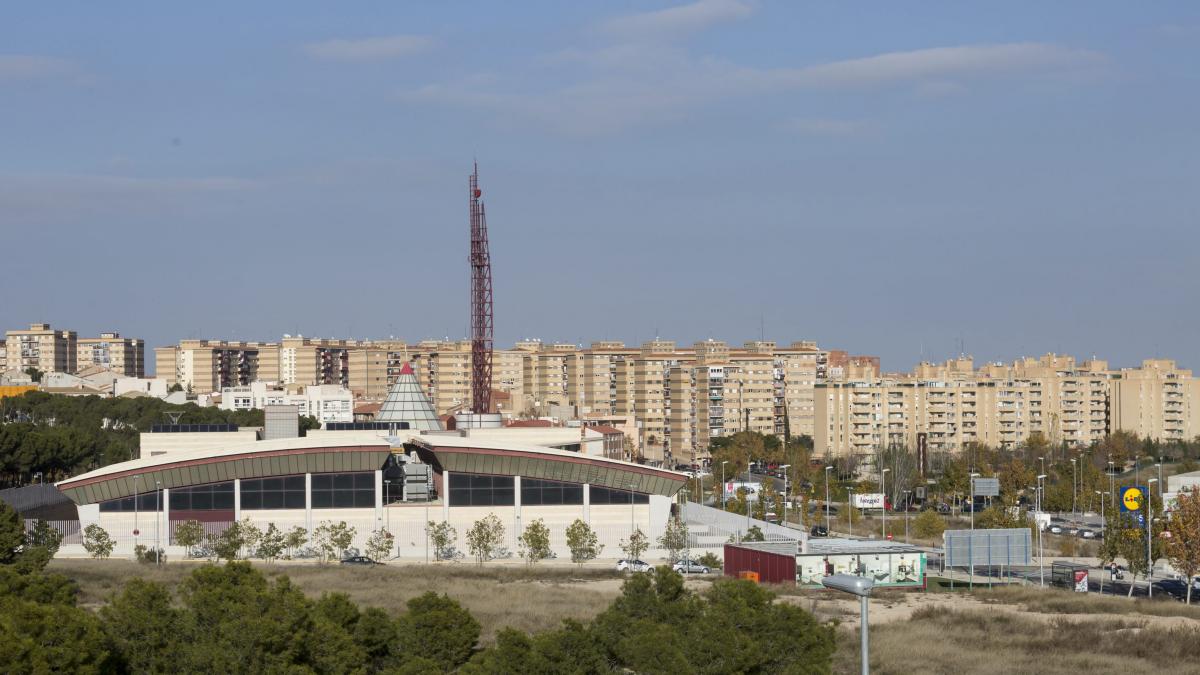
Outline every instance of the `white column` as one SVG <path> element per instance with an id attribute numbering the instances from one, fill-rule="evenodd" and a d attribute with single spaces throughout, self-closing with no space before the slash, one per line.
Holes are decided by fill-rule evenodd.
<path id="1" fill-rule="evenodd" d="M 450 472 L 444 470 L 442 480 L 441 498 L 443 502 L 443 521 L 449 521 L 449 494 Z"/>
<path id="2" fill-rule="evenodd" d="M 514 476 L 514 518 L 513 541 L 512 550 L 516 551 L 518 546 L 517 539 L 523 533 L 522 524 L 521 493 L 521 476 Z"/>
<path id="3" fill-rule="evenodd" d="M 240 522 L 241 518 L 241 508 L 240 485 L 240 479 L 235 478 L 233 482 L 234 498 L 234 518 L 235 522 Z"/>
<path id="4" fill-rule="evenodd" d="M 585 483 L 583 486 L 583 519 L 590 527 L 591 523 L 590 498 L 590 484 Z"/>
<path id="5" fill-rule="evenodd" d="M 169 512 L 169 501 L 170 491 L 166 488 L 161 489 L 161 532 L 162 548 L 165 550 L 170 543 L 171 536 Z"/>
<path id="6" fill-rule="evenodd" d="M 305 473 L 305 519 L 306 529 L 311 533 L 313 528 L 312 515 L 312 477 L 311 473 Z"/>
<path id="7" fill-rule="evenodd" d="M 382 522 L 383 516 L 383 474 L 382 470 L 374 470 L 374 477 L 375 511 L 375 529 L 381 529 L 383 526 Z"/>

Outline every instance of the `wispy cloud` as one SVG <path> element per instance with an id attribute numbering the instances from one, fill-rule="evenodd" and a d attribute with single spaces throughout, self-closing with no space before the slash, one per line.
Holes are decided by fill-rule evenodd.
<path id="1" fill-rule="evenodd" d="M 695 57 L 682 49 L 658 45 L 625 44 L 572 53 L 570 60 L 585 62 L 591 70 L 574 83 L 549 91 L 516 93 L 457 83 L 431 85 L 401 95 L 407 100 L 494 109 L 530 118 L 571 133 L 604 133 L 632 126 L 674 120 L 707 103 L 787 91 L 847 88 L 862 89 L 907 86 L 919 93 L 929 86 L 962 88 L 961 82 L 993 77 L 1055 74 L 1094 67 L 1105 59 L 1098 53 L 1042 43 L 954 46 L 885 53 L 867 57 L 792 68 L 748 68 L 710 57 Z"/>
<path id="2" fill-rule="evenodd" d="M 699 0 L 690 4 L 677 6 L 661 10 L 619 16 L 602 22 L 599 27 L 602 32 L 623 39 L 663 38 L 695 32 L 717 24 L 745 17 L 754 11 L 754 5 L 742 0 Z"/>
<path id="3" fill-rule="evenodd" d="M 72 70 L 72 64 L 68 61 L 61 59 L 36 55 L 0 54 L 0 81 L 33 79 L 66 74 Z"/>
<path id="4" fill-rule="evenodd" d="M 348 62 L 364 62 L 384 60 L 405 56 L 425 51 L 434 45 L 434 41 L 431 37 L 419 35 L 393 35 L 353 39 L 334 39 L 305 45 L 305 51 L 312 57 L 324 60 Z"/>
<path id="5" fill-rule="evenodd" d="M 150 210 L 176 204 L 185 199 L 238 192 L 260 187 L 260 182 L 232 177 L 174 177 L 152 178 L 114 175 L 81 174 L 0 174 L 0 226 L 10 219 L 15 224 L 20 218 L 85 213 L 98 209 L 135 210 Z"/>

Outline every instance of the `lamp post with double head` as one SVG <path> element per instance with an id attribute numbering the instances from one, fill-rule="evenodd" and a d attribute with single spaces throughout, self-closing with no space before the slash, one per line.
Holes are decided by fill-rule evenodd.
<path id="1" fill-rule="evenodd" d="M 973 546 L 974 536 L 974 514 L 976 509 L 974 484 L 976 479 L 981 474 L 973 472 L 969 474 L 970 482 L 969 490 L 970 494 L 969 502 L 971 507 L 970 525 L 971 533 L 969 549 L 968 555 L 970 559 L 969 566 L 970 575 L 969 580 L 969 588 L 973 588 L 974 566 Z"/>
<path id="2" fill-rule="evenodd" d="M 1148 489 L 1144 499 L 1146 506 L 1146 531 L 1147 553 L 1147 571 L 1146 576 L 1148 597 L 1152 599 L 1152 593 L 1153 561 L 1152 554 L 1153 508 L 1152 501 L 1150 496 L 1153 489 L 1152 484 L 1158 482 L 1158 478 L 1150 478 L 1148 481 Z"/>
<path id="3" fill-rule="evenodd" d="M 1042 533 L 1044 528 L 1039 522 L 1038 529 L 1038 549 L 1039 571 L 1039 578 L 1040 586 L 1044 587 L 1044 568 L 1042 548 Z M 1047 477 L 1046 473 L 1037 476 L 1038 485 L 1037 492 L 1037 510 L 1040 515 L 1044 510 L 1044 481 Z"/>
<path id="4" fill-rule="evenodd" d="M 1073 521 L 1077 520 L 1077 492 L 1076 488 L 1077 472 L 1077 463 L 1075 458 L 1071 458 L 1070 460 L 1072 467 L 1072 489 L 1073 493 L 1072 506 L 1072 519 Z"/>
<path id="5" fill-rule="evenodd" d="M 721 488 L 721 503 L 722 511 L 725 511 L 726 501 L 725 467 L 729 462 L 726 460 L 721 462 L 721 473 L 722 477 Z"/>
<path id="6" fill-rule="evenodd" d="M 881 481 L 881 490 L 883 494 L 882 513 L 882 517 L 881 538 L 886 540 L 887 536 L 886 528 L 887 522 L 887 516 L 888 500 L 886 488 L 886 474 L 892 469 L 888 468 L 883 468 L 880 473 Z"/>
<path id="7" fill-rule="evenodd" d="M 783 489 L 783 508 L 782 510 L 783 522 L 786 526 L 787 520 L 787 511 L 789 499 L 788 494 L 789 483 L 787 470 L 792 465 L 788 464 L 785 464 L 779 467 L 783 475 L 784 486 Z"/>

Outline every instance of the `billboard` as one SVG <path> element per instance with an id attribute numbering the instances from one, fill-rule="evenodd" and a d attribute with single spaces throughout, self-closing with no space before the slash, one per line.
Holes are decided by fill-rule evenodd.
<path id="1" fill-rule="evenodd" d="M 803 587 L 820 588 L 822 578 L 834 574 L 847 574 L 872 578 L 875 582 L 876 587 L 923 587 L 926 569 L 926 553 L 919 551 L 903 552 L 878 552 L 827 554 L 814 553 L 797 555 L 797 584 Z"/>
<path id="2" fill-rule="evenodd" d="M 974 496 L 979 497 L 998 497 L 1000 488 L 998 478 L 980 478 L 976 477 L 974 481 Z"/>
<path id="3" fill-rule="evenodd" d="M 884 509 L 885 497 L 883 493 L 869 493 L 859 494 L 854 494 L 852 503 L 854 507 L 862 509 Z"/>
<path id="4" fill-rule="evenodd" d="M 969 567 L 973 561 L 976 566 L 994 566 L 1027 565 L 1032 564 L 1032 537 L 1030 528 L 997 528 L 999 529 L 947 530 L 944 533 L 946 567 Z"/>
<path id="5" fill-rule="evenodd" d="M 1119 494 L 1119 507 L 1120 511 L 1136 521 L 1139 526 L 1145 527 L 1145 519 L 1147 488 L 1143 486 L 1125 486 L 1120 489 Z"/>

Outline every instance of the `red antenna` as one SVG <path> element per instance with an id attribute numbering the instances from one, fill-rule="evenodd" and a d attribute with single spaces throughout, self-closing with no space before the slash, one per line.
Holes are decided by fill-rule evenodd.
<path id="1" fill-rule="evenodd" d="M 480 200 L 482 193 L 478 186 L 477 162 L 469 179 L 471 245 L 470 262 L 472 278 L 471 293 L 472 361 L 472 413 L 485 414 L 491 411 L 493 338 L 493 288 L 485 209 Z"/>

